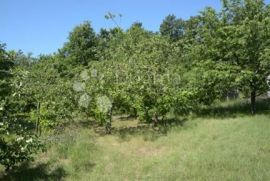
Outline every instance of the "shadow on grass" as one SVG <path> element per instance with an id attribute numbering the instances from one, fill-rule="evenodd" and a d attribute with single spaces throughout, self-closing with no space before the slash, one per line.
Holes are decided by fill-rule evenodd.
<path id="1" fill-rule="evenodd" d="M 127 121 L 136 119 L 136 117 L 131 115 L 122 115 L 120 116 L 114 116 L 115 121 L 116 120 L 123 121 Z"/>
<path id="2" fill-rule="evenodd" d="M 56 125 L 58 126 L 54 128 L 54 134 L 63 134 L 67 128 L 70 129 L 77 130 L 75 129 L 85 128 L 89 128 L 89 129 L 94 127 L 98 127 L 99 125 L 99 123 L 91 119 L 82 119 L 78 120 L 74 121 L 74 120 L 67 121 L 64 123 L 60 123 L 62 124 Z"/>
<path id="3" fill-rule="evenodd" d="M 242 100 L 238 101 L 234 101 L 228 102 L 223 105 L 215 105 L 206 107 L 201 109 L 194 113 L 198 116 L 201 117 L 226 118 L 233 118 L 238 116 L 249 115 L 251 116 L 252 114 L 251 115 L 250 103 L 246 100 Z M 269 114 L 270 112 L 270 99 L 264 99 L 260 98 L 262 99 L 258 99 L 256 103 L 256 114 Z"/>
<path id="4" fill-rule="evenodd" d="M 169 130 L 173 127 L 179 126 L 183 126 L 187 119 L 171 118 L 172 119 L 168 119 L 158 122 L 160 123 L 156 126 L 153 126 L 153 124 L 141 123 L 136 126 L 128 127 L 112 128 L 112 134 L 117 136 L 119 137 L 121 141 L 127 141 L 131 139 L 132 137 L 137 136 L 143 136 L 143 139 L 146 141 L 154 141 L 160 137 L 165 136 L 166 136 Z"/>
<path id="5" fill-rule="evenodd" d="M 48 171 L 49 169 L 49 165 L 47 164 L 40 164 L 31 168 L 30 163 L 25 163 L 27 164 L 24 164 L 18 168 L 13 170 L 2 176 L 0 176 L 0 180 L 9 181 L 26 181 L 45 180 L 63 180 L 66 175 L 66 173 L 64 169 L 60 167 L 58 167 L 52 170 L 53 171 Z"/>

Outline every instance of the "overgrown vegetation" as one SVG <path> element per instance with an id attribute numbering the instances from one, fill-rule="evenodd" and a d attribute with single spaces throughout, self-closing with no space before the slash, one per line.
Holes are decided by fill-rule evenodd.
<path id="1" fill-rule="evenodd" d="M 257 163 L 252 152 L 259 153 L 255 148 L 249 146 L 252 141 L 246 139 L 242 144 L 243 150 L 233 149 L 233 153 L 225 149 L 240 145 L 240 139 L 253 134 L 258 136 L 255 141 L 262 147 L 263 153 L 262 159 L 269 155 L 265 141 L 268 136 L 266 129 L 270 126 L 267 122 L 268 114 L 249 117 L 247 116 L 256 113 L 256 98 L 265 94 L 269 87 L 267 78 L 270 74 L 270 6 L 265 4 L 263 0 L 223 0 L 223 9 L 219 12 L 210 7 L 206 8 L 197 15 L 186 20 L 179 19 L 173 15 L 168 15 L 160 26 L 160 32 L 152 32 L 144 29 L 142 23 L 136 22 L 129 29 L 125 30 L 118 26 L 112 29 L 102 29 L 96 34 L 88 20 L 74 28 L 63 47 L 54 55 L 44 55 L 34 58 L 21 52 L 7 51 L 2 43 L 0 47 L 0 149 L 0 164 L 4 166 L 9 179 L 9 170 L 29 161 L 37 151 L 47 146 L 48 150 L 44 155 L 47 163 L 28 168 L 41 172 L 48 167 L 53 170 L 49 173 L 43 173 L 47 178 L 63 177 L 67 174 L 71 180 L 82 178 L 109 179 L 109 172 L 114 180 L 136 178 L 140 180 L 175 179 L 176 173 L 182 175 L 182 179 L 198 179 L 200 167 L 207 167 L 218 173 L 217 165 L 229 173 L 230 169 L 239 171 L 228 176 L 228 179 L 238 179 L 237 174 L 244 172 L 243 165 L 245 160 L 250 160 L 250 166 L 247 170 L 255 175 L 247 175 L 246 180 L 259 177 L 257 168 L 262 167 L 269 168 L 266 161 L 260 162 L 254 171 L 252 165 Z M 179 132 L 170 131 L 166 137 L 162 137 L 146 148 L 138 148 L 148 142 L 141 139 L 142 135 L 154 140 L 162 134 L 166 134 L 171 124 L 183 125 L 185 120 L 195 115 L 211 117 L 221 115 L 234 115 L 238 110 L 233 107 L 234 112 L 230 112 L 231 107 L 212 107 L 218 102 L 231 97 L 250 97 L 250 111 L 246 111 L 246 105 L 241 102 L 239 107 L 245 110 L 243 118 L 230 118 L 228 122 L 235 125 L 228 126 L 226 121 L 199 118 L 191 122 L 199 125 L 203 128 L 176 128 Z M 136 128 L 141 126 L 141 130 L 134 129 L 131 140 L 127 142 L 115 141 L 117 133 L 113 119 L 120 115 L 126 115 L 135 122 Z M 90 128 L 80 128 L 80 134 L 71 133 L 70 137 L 65 135 L 68 130 L 79 129 L 71 127 L 79 122 L 89 125 Z M 95 134 L 90 131 L 102 128 L 113 136 L 97 137 L 94 141 Z M 47 137 L 55 138 L 60 134 L 68 139 L 57 145 L 52 145 Z M 230 128 L 237 129 L 247 123 L 243 132 L 234 133 Z M 10 173 L 17 175 L 28 171 L 13 169 Z M 215 131 L 206 136 L 205 129 L 218 129 L 221 133 Z M 234 159 L 221 166 L 220 164 L 231 155 Z M 106 18 L 115 22 L 115 15 L 109 13 Z M 124 138 L 131 137 L 122 130 L 118 134 Z M 133 152 L 141 149 L 143 159 Z M 238 154 L 244 154 L 245 150 L 249 157 L 238 158 Z M 163 171 L 163 166 L 167 173 L 154 173 L 154 169 Z M 266 113 L 269 108 L 265 107 L 257 113 Z M 196 164 L 191 174 L 184 173 Z M 182 160 L 184 164 L 181 168 L 176 165 Z M 205 158 L 212 156 L 208 154 L 214 154 L 208 163 Z M 205 171 L 201 176 L 206 178 L 209 174 Z M 125 146 L 133 148 L 125 153 Z M 118 165 L 109 165 L 108 162 L 121 163 Z M 267 173 L 263 172 L 262 179 L 267 178 Z M 84 175 L 84 170 L 94 170 Z M 139 163 L 144 165 L 141 169 L 137 168 Z M 145 161 L 144 154 L 151 156 Z M 223 158 L 214 155 L 220 152 Z M 182 154 L 175 154 L 178 148 Z M 208 143 L 213 143 L 208 147 L 203 145 Z M 61 165 L 54 164 L 59 160 Z M 260 99 L 258 109 L 262 105 Z M 136 134 L 141 134 L 139 140 Z M 143 130 L 150 127 L 150 131 Z M 161 166 L 156 168 L 155 163 Z M 109 154 L 104 150 L 110 150 Z M 128 160 L 125 164 L 122 160 Z M 158 164 L 164 161 L 164 165 Z M 218 178 L 217 174 L 212 178 Z M 167 154 L 168 159 L 164 160 Z M 234 165 L 238 161 L 238 165 Z"/>

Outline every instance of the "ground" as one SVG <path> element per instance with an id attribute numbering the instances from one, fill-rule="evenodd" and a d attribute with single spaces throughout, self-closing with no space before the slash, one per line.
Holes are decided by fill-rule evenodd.
<path id="1" fill-rule="evenodd" d="M 118 119 L 113 122 L 113 127 L 118 127 L 114 131 L 112 135 L 101 135 L 93 130 L 90 125 L 84 124 L 77 124 L 65 129 L 65 131 L 58 135 L 50 138 L 50 146 L 47 151 L 36 156 L 36 162 L 26 164 L 17 170 L 1 178 L 5 180 L 112 180 L 145 180 L 149 181 L 166 180 L 241 180 L 245 181 L 252 180 L 269 180 L 270 176 L 270 115 L 267 109 L 262 112 L 258 112 L 257 116 L 252 116 L 245 112 L 240 108 L 230 110 L 230 106 L 226 106 L 226 110 L 221 107 L 215 108 L 215 111 L 211 110 L 206 115 L 203 111 L 200 116 L 191 116 L 180 124 L 169 125 L 160 127 L 159 130 L 154 130 L 150 127 L 144 126 L 137 128 L 137 124 L 136 120 L 132 120 Z"/>

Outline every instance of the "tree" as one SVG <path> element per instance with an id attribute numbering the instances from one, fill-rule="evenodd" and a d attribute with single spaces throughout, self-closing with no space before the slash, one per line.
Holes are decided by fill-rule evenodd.
<path id="1" fill-rule="evenodd" d="M 97 39 L 94 31 L 89 21 L 87 21 L 75 27 L 71 33 L 69 35 L 68 39 L 69 41 L 65 43 L 63 48 L 59 50 L 60 54 L 69 62 L 73 65 L 82 65 L 86 66 L 89 62 L 97 59 L 96 54 Z"/>
<path id="2" fill-rule="evenodd" d="M 126 114 L 130 114 L 134 116 L 138 116 L 141 121 L 145 121 L 155 125 L 159 124 L 161 120 L 166 120 L 166 116 L 172 109 L 176 112 L 184 114 L 190 105 L 191 92 L 185 91 L 181 80 L 178 81 L 179 76 L 181 76 L 183 70 L 181 64 L 177 65 L 179 61 L 177 57 L 178 53 L 175 53 L 174 45 L 168 39 L 156 34 L 146 31 L 140 26 L 134 25 L 125 32 L 118 43 L 107 49 L 110 53 L 107 60 L 90 63 L 88 73 L 95 71 L 97 76 L 91 77 L 85 82 L 87 95 L 93 99 L 87 108 L 98 121 L 105 123 L 109 127 L 112 114 L 112 111 L 117 111 L 124 110 Z M 100 109 L 100 103 L 103 103 L 111 109 Z M 99 110 L 107 110 L 105 112 Z"/>
<path id="3" fill-rule="evenodd" d="M 177 19 L 175 15 L 169 15 L 166 17 L 165 18 L 160 26 L 160 32 L 162 36 L 166 36 L 170 38 L 170 39 L 174 41 L 179 39 L 183 36 L 184 32 L 184 20 L 180 19 Z"/>
<path id="4" fill-rule="evenodd" d="M 0 98 L 0 164 L 5 166 L 6 170 L 8 170 L 22 162 L 32 159 L 32 154 L 36 152 L 41 146 L 41 145 L 37 138 L 34 134 L 31 125 L 28 121 L 29 121 L 29 110 L 28 106 L 27 97 L 23 94 L 22 89 L 23 84 L 20 80 L 24 77 L 24 74 L 21 74 L 20 71 L 15 69 L 14 66 L 13 61 L 5 50 L 3 44 L 0 47 L 0 71 L 1 75 L 0 84 L 1 91 Z"/>
<path id="5" fill-rule="evenodd" d="M 4 101 L 5 97 L 9 95 L 10 95 L 11 89 L 10 84 L 10 80 L 12 76 L 10 72 L 10 70 L 14 65 L 14 63 L 9 59 L 8 54 L 5 50 L 5 44 L 0 44 L 0 78 L 1 76 L 0 83 L 0 95 L 1 101 Z"/>
<path id="6" fill-rule="evenodd" d="M 229 72 L 234 70 L 222 61 L 222 57 L 217 58 L 217 55 L 219 55 L 219 51 L 216 47 L 215 44 L 217 37 L 217 31 L 220 26 L 220 22 L 218 17 L 218 13 L 212 8 L 208 7 L 197 16 L 195 20 L 196 29 L 194 34 L 190 32 L 191 30 L 189 27 L 187 36 L 184 41 L 189 44 L 188 48 L 187 57 L 192 65 L 191 70 L 187 74 L 189 77 L 189 83 L 191 88 L 196 94 L 196 98 L 199 103 L 207 104 L 208 105 L 212 103 L 217 99 L 221 98 L 221 97 L 227 90 L 231 88 L 234 81 L 234 76 Z"/>
<path id="7" fill-rule="evenodd" d="M 72 87 L 72 79 L 69 77 L 61 77 L 58 71 L 58 57 L 48 56 L 42 55 L 39 59 L 38 63 L 32 65 L 29 71 L 22 82 L 24 83 L 23 90 L 24 94 L 28 95 L 34 105 L 31 110 L 31 119 L 36 125 L 36 133 L 40 135 L 43 128 L 54 128 L 59 125 L 66 121 L 71 119 L 71 115 L 74 109 L 74 97 Z"/>
<path id="8" fill-rule="evenodd" d="M 247 0 L 241 1 L 233 0 L 224 1 L 223 11 L 216 13 L 214 9 L 208 8 L 203 11 L 200 16 L 200 25 L 198 29 L 197 41 L 193 44 L 191 54 L 196 63 L 195 70 L 201 69 L 197 77 L 200 93 L 198 97 L 207 99 L 208 104 L 220 96 L 225 91 L 232 89 L 237 89 L 250 96 L 251 108 L 252 115 L 255 113 L 255 108 L 256 96 L 263 94 L 269 88 L 267 84 L 267 77 L 270 72 L 270 65 L 268 56 L 270 44 L 269 43 L 270 34 L 269 27 L 269 7 L 265 6 L 262 0 Z M 203 94 L 208 96 L 203 96 Z"/>
<path id="9" fill-rule="evenodd" d="M 98 40 L 97 53 L 98 60 L 109 60 L 112 55 L 113 51 L 112 49 L 116 50 L 118 46 L 122 40 L 124 34 L 123 30 L 117 27 L 118 28 L 113 28 L 108 30 L 102 28 L 99 33 L 97 37 Z"/>
<path id="10" fill-rule="evenodd" d="M 238 89 L 250 95 L 251 109 L 252 114 L 254 114 L 256 109 L 255 104 L 257 96 L 265 93 L 269 88 L 267 81 L 267 77 L 270 73 L 270 63 L 268 55 L 269 55 L 270 43 L 268 40 L 270 39 L 270 31 L 269 26 L 270 22 L 269 15 L 269 7 L 264 4 L 263 0 L 246 0 L 242 1 L 223 1 L 224 3 L 223 12 L 221 18 L 223 22 L 222 26 L 218 30 L 218 39 L 216 39 L 216 46 L 222 58 L 222 61 L 229 65 L 234 66 L 238 70 L 236 73 L 236 81 Z"/>
<path id="11" fill-rule="evenodd" d="M 13 61 L 16 67 L 17 66 L 18 66 L 25 69 L 29 69 L 32 63 L 33 63 L 37 60 L 33 57 L 32 58 L 32 53 L 25 54 L 20 50 L 16 51 L 12 50 L 8 52 L 8 53 L 10 57 Z"/>

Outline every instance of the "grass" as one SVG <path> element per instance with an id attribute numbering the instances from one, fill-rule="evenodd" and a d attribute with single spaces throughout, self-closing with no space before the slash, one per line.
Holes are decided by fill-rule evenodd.
<path id="1" fill-rule="evenodd" d="M 53 141 L 47 151 L 37 156 L 35 162 L 27 164 L 7 175 L 2 177 L 3 180 L 96 180 L 100 181 L 105 180 L 146 180 L 148 181 L 167 180 L 241 180 L 245 181 L 252 180 L 269 180 L 270 176 L 270 114 L 266 112 L 261 112 L 255 116 L 251 116 L 232 109 L 227 109 L 225 115 L 221 115 L 222 108 L 214 107 L 207 111 L 213 113 L 212 116 L 204 116 L 201 113 L 200 117 L 190 119 L 181 126 L 173 126 L 169 130 L 162 132 L 155 131 L 150 128 L 143 128 L 138 131 L 128 131 L 121 132 L 121 128 L 135 127 L 134 121 L 115 121 L 113 125 L 120 129 L 112 135 L 101 136 L 85 126 L 74 126 L 67 129 Z M 235 113 L 226 113 L 233 110 Z M 229 107 L 234 105 L 225 105 Z"/>

